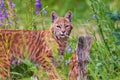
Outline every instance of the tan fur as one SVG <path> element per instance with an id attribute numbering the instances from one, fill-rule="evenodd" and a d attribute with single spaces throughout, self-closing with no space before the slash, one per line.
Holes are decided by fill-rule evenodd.
<path id="1" fill-rule="evenodd" d="M 78 71 L 79 67 L 78 69 L 79 65 L 77 59 L 76 52 L 77 51 L 75 51 L 72 56 L 70 63 L 70 68 L 68 78 L 68 80 L 77 80 L 77 79 L 79 72 L 78 74 L 79 69 Z"/>
<path id="2" fill-rule="evenodd" d="M 52 12 L 52 21 L 51 30 L 38 31 L 28 30 L 0 30 L 0 75 L 2 79 L 6 79 L 9 80 L 10 78 L 10 62 L 12 65 L 13 60 L 15 60 L 15 58 L 24 58 L 24 54 L 26 54 L 27 53 L 31 61 L 31 62 L 39 64 L 43 69 L 47 72 L 49 79 L 50 80 L 58 79 L 58 77 L 53 65 L 51 65 L 55 62 L 53 58 L 53 53 L 54 51 L 59 53 L 62 56 L 65 50 L 65 49 L 67 42 L 68 37 L 70 34 L 72 29 L 71 18 L 71 12 L 68 12 L 65 17 L 59 17 L 54 13 L 56 12 Z M 65 33 L 62 33 L 63 32 Z M 53 47 L 54 46 L 56 47 Z"/>

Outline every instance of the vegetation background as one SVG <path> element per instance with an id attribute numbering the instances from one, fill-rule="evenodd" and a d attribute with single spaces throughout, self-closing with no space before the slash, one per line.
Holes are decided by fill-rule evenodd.
<path id="1" fill-rule="evenodd" d="M 61 65 L 57 70 L 60 75 L 63 79 L 67 80 L 67 78 L 69 70 L 69 61 L 73 52 L 74 52 L 77 41 L 78 36 L 85 35 L 89 35 L 93 37 L 94 39 L 91 49 L 90 54 L 90 59 L 89 63 L 87 67 L 87 71 L 88 79 L 91 80 L 120 80 L 120 20 L 120 13 L 119 15 L 120 8 L 119 3 L 120 5 L 120 0 L 40 0 L 41 5 L 42 5 L 39 9 L 40 13 L 38 14 L 34 13 L 36 12 L 35 4 L 37 0 L 11 0 L 15 5 L 12 9 L 13 9 L 13 12 L 14 16 L 9 16 L 7 20 L 12 20 L 11 24 L 2 23 L 1 28 L 10 28 L 14 29 L 16 28 L 20 29 L 37 30 L 49 29 L 50 28 L 51 20 L 51 16 L 50 18 L 51 11 L 56 11 L 56 13 L 60 16 L 64 16 L 67 11 L 71 9 L 73 16 L 72 14 L 73 30 L 71 36 L 71 37 L 68 42 L 68 46 L 66 49 L 65 55 L 64 56 L 65 60 L 61 63 Z M 30 63 L 29 58 L 26 57 L 26 59 L 21 61 L 24 63 L 16 66 L 11 66 L 11 75 L 13 80 L 30 80 L 33 73 L 37 75 L 38 75 L 38 72 L 35 64 Z M 46 73 L 43 71 L 41 71 L 40 80 L 46 80 Z M 9 5 L 8 7 L 6 2 L 10 0 L 3 0 L 5 1 L 5 8 L 6 6 L 8 13 L 9 11 Z"/>

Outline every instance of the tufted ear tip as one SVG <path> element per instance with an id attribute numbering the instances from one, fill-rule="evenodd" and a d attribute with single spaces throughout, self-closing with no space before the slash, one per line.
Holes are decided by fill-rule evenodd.
<path id="1" fill-rule="evenodd" d="M 52 11 L 51 14 L 52 23 L 56 20 L 58 16 L 57 15 L 55 11 Z"/>
<path id="2" fill-rule="evenodd" d="M 72 16 L 72 12 L 70 10 L 66 13 L 65 18 L 67 18 L 71 23 Z"/>
<path id="3" fill-rule="evenodd" d="M 72 11 L 70 10 L 66 13 L 68 13 L 72 15 Z"/>
<path id="4" fill-rule="evenodd" d="M 52 10 L 51 15 L 56 14 L 56 13 L 57 12 L 53 11 Z"/>

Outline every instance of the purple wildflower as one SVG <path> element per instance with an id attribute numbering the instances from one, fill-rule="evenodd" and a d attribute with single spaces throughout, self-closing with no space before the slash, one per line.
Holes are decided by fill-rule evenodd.
<path id="1" fill-rule="evenodd" d="M 0 8 L 1 10 L 4 6 L 4 1 L 2 0 L 0 0 Z"/>
<path id="2" fill-rule="evenodd" d="M 42 6 L 42 3 L 41 5 L 40 0 L 36 0 L 35 6 L 36 10 L 36 14 L 39 14 L 39 10 Z"/>
<path id="3" fill-rule="evenodd" d="M 18 59 L 14 60 L 10 63 L 13 65 L 19 65 L 20 64 L 20 60 L 16 60 Z"/>
<path id="4" fill-rule="evenodd" d="M 97 19 L 95 18 L 98 16 L 94 15 L 92 17 L 93 19 Z"/>
<path id="5" fill-rule="evenodd" d="M 12 8 L 15 7 L 15 4 L 13 3 L 11 4 Z"/>
<path id="6" fill-rule="evenodd" d="M 13 0 L 10 0 L 8 3 L 8 7 L 11 9 L 16 6 L 15 5 L 12 1 Z"/>
<path id="7" fill-rule="evenodd" d="M 39 14 L 39 10 L 36 10 L 36 14 L 38 15 Z"/>
<path id="8" fill-rule="evenodd" d="M 66 60 L 65 61 L 66 66 L 69 65 L 70 61 L 70 59 Z"/>
<path id="9" fill-rule="evenodd" d="M 8 14 L 5 7 L 4 10 L 4 18 L 7 18 L 8 16 Z"/>
<path id="10" fill-rule="evenodd" d="M 10 24 L 14 23 L 13 22 L 12 19 L 9 23 Z"/>
<path id="11" fill-rule="evenodd" d="M 72 48 L 68 45 L 66 48 L 66 49 L 69 53 L 72 52 Z"/>
<path id="12" fill-rule="evenodd" d="M 21 61 L 11 54 L 10 57 L 11 61 L 10 64 L 13 65 L 18 65 L 22 62 Z"/>
<path id="13" fill-rule="evenodd" d="M 41 8 L 42 4 L 41 5 L 40 0 L 36 0 L 35 7 L 37 8 Z"/>
<path id="14" fill-rule="evenodd" d="M 2 0 L 0 2 L 0 17 L 5 17 L 4 18 L 8 17 L 8 14 L 4 5 L 4 1 Z M 3 15 L 4 15 L 5 16 L 3 16 Z"/>
<path id="15" fill-rule="evenodd" d="M 9 26 L 8 25 L 13 23 L 13 20 L 11 19 L 10 18 L 8 22 L 8 19 L 10 17 L 10 13 L 7 12 L 7 9 L 5 5 L 3 4 L 5 4 L 4 1 L 5 0 L 0 0 L 0 27 L 1 25 L 4 29 L 5 26 Z M 11 11 L 12 9 L 12 8 L 16 5 L 12 3 L 12 0 L 11 0 L 8 2 L 8 6 Z"/>
<path id="16" fill-rule="evenodd" d="M 1 27 L 4 21 L 4 19 L 6 16 L 5 17 L 6 14 L 6 11 L 4 5 L 4 1 L 2 0 L 0 0 L 0 19 Z M 5 14 L 5 15 L 4 15 L 4 12 Z"/>
<path id="17" fill-rule="evenodd" d="M 1 22 L 3 18 L 2 14 L 2 11 L 0 9 L 0 20 Z"/>

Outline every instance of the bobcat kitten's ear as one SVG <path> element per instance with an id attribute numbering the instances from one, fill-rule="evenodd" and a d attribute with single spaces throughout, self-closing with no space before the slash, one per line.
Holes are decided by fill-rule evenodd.
<path id="1" fill-rule="evenodd" d="M 51 15 L 52 23 L 54 23 L 54 22 L 58 17 L 55 11 L 52 11 Z"/>
<path id="2" fill-rule="evenodd" d="M 71 23 L 72 16 L 72 12 L 70 11 L 68 11 L 65 16 L 65 18 L 67 18 Z"/>

